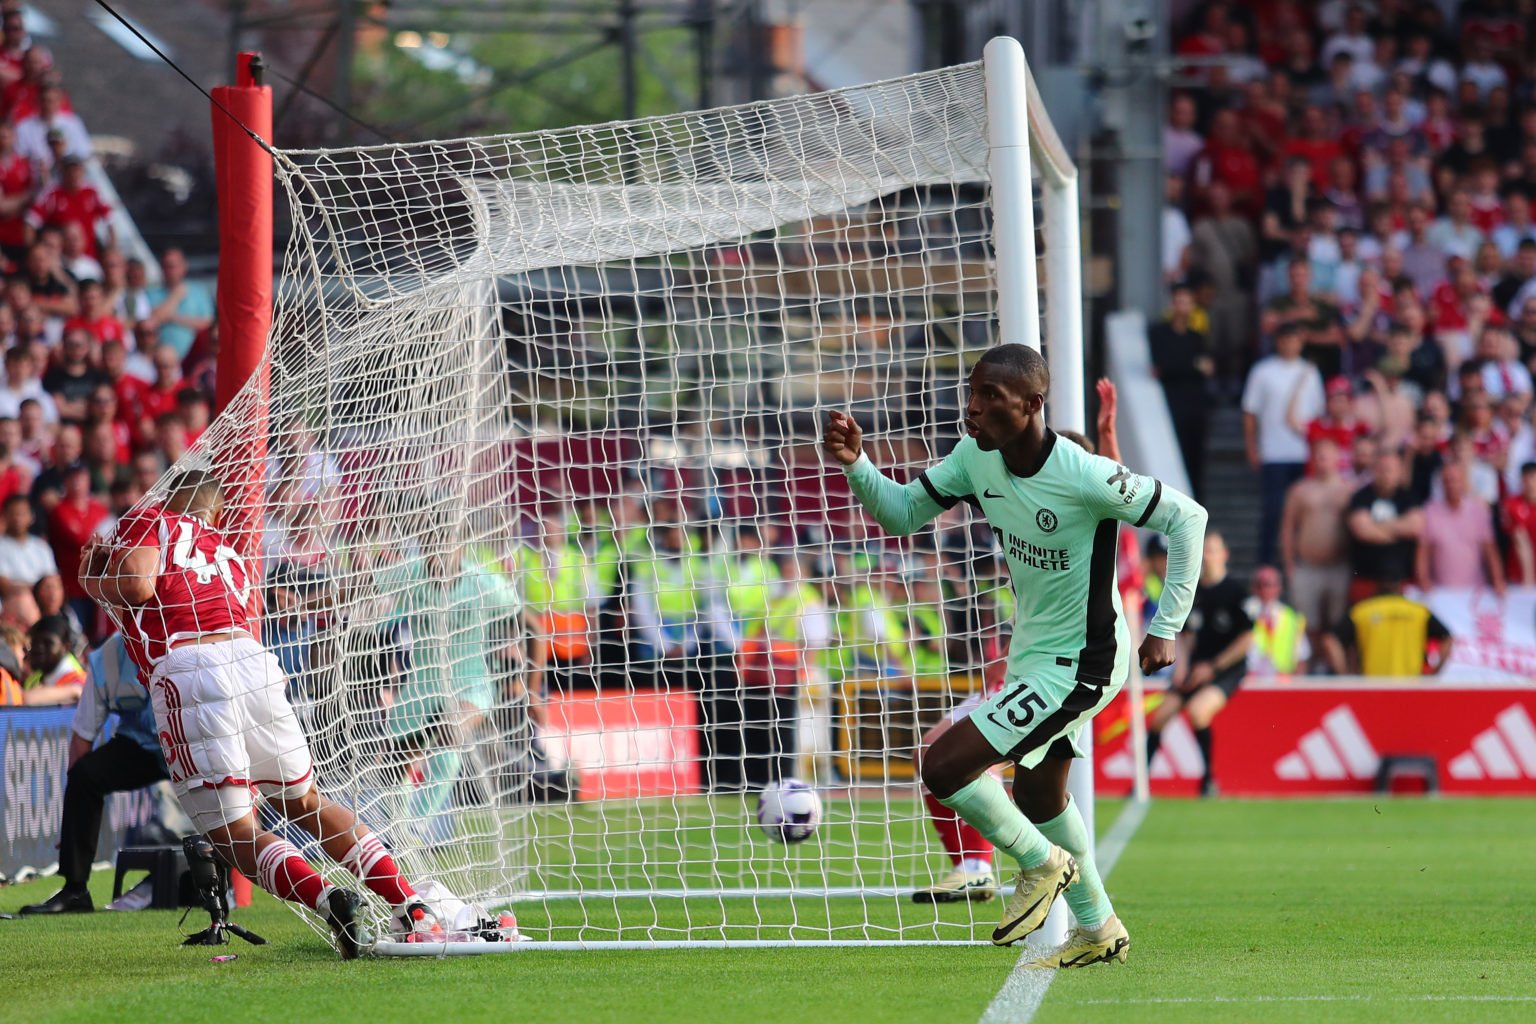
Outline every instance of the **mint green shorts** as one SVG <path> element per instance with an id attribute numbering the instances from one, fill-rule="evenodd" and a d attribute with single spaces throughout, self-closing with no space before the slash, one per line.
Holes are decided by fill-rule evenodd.
<path id="1" fill-rule="evenodd" d="M 1098 683 L 1080 681 L 1063 672 L 1060 676 L 1034 673 L 1008 680 L 1001 689 L 979 705 L 969 717 L 999 754 L 1026 769 L 1038 765 L 1054 742 L 1062 738 L 1072 745 L 1073 756 L 1083 756 L 1077 742 L 1079 727 L 1088 722 L 1111 701 L 1123 684 L 1119 681 Z"/>

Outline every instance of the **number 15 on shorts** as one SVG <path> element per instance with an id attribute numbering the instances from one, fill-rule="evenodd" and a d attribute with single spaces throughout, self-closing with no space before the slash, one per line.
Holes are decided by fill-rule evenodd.
<path id="1" fill-rule="evenodd" d="M 987 712 L 988 719 L 999 728 L 1025 729 L 1033 723 L 1037 710 L 1045 710 L 1047 706 L 1046 701 L 1037 693 L 1029 689 L 1028 683 L 1021 683 L 1005 694 L 998 700 L 995 707 Z M 1000 719 L 999 715 L 1006 715 L 1007 725 Z"/>

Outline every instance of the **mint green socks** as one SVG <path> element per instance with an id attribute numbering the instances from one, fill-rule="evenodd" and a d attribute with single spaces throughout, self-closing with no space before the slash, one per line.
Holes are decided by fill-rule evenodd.
<path id="1" fill-rule="evenodd" d="M 941 802 L 954 810 L 1000 850 L 1010 855 L 1025 869 L 1036 867 L 1045 862 L 1049 856 L 1050 842 L 1021 812 L 998 779 L 986 772 Z M 1078 822 L 1078 832 L 1083 832 L 1081 820 L 1070 805 L 1068 810 Z M 1055 820 L 1063 821 L 1064 815 Z"/>
<path id="2" fill-rule="evenodd" d="M 1081 927 L 1097 929 L 1114 913 L 1097 869 L 1084 822 L 1074 801 L 1070 797 L 1065 810 L 1055 818 L 1039 824 L 1037 831 L 1052 843 L 1061 847 L 1073 856 L 1078 866 L 1078 878 L 1063 895 Z"/>

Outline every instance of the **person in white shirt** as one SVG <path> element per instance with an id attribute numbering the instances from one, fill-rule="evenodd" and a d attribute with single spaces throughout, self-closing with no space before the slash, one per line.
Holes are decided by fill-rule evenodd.
<path id="1" fill-rule="evenodd" d="M 1472 210 L 1470 196 L 1465 189 L 1458 188 L 1452 192 L 1447 202 L 1445 216 L 1436 220 L 1429 228 L 1426 237 L 1427 243 L 1438 249 L 1447 256 L 1460 255 L 1470 260 L 1477 248 L 1484 240 L 1483 232 L 1470 220 Z"/>
<path id="2" fill-rule="evenodd" d="M 1519 347 L 1511 333 L 1503 327 L 1488 326 L 1479 335 L 1476 355 L 1481 361 L 1481 376 L 1484 390 L 1490 398 L 1497 400 L 1512 396 L 1529 398 L 1533 385 L 1531 373 L 1519 358 Z"/>
<path id="3" fill-rule="evenodd" d="M 64 142 L 63 155 L 73 155 L 87 161 L 92 155 L 92 147 L 89 134 L 78 115 L 62 110 L 63 92 L 59 85 L 51 83 L 41 88 L 38 95 L 38 112 L 20 121 L 16 126 L 16 151 L 37 162 L 47 171 L 51 171 L 55 158 L 54 149 L 48 145 L 48 134 L 51 129 L 61 134 Z"/>
<path id="4" fill-rule="evenodd" d="M 1276 555 L 1279 526 L 1286 490 L 1303 476 L 1309 452 L 1305 438 L 1294 430 L 1288 419 L 1294 399 L 1296 421 L 1305 423 L 1321 414 L 1324 408 L 1324 391 L 1321 376 L 1315 365 L 1300 358 L 1307 333 L 1299 322 L 1289 322 L 1276 327 L 1274 339 L 1275 353 L 1259 361 L 1249 373 L 1242 398 L 1244 436 L 1249 465 L 1261 475 L 1262 507 L 1258 561 L 1262 564 L 1273 564 Z"/>
<path id="5" fill-rule="evenodd" d="M 1192 235 L 1188 220 L 1181 206 L 1184 178 L 1170 173 L 1165 180 L 1165 203 L 1162 216 L 1162 265 L 1165 281 L 1171 283 L 1182 279 L 1187 271 L 1189 262 L 1189 249 L 1192 239 Z"/>
<path id="6" fill-rule="evenodd" d="M 1462 81 L 1472 82 L 1477 88 L 1481 97 L 1485 99 L 1494 88 L 1508 85 L 1507 73 L 1501 65 L 1490 58 L 1489 50 L 1486 40 L 1479 36 L 1473 36 L 1467 40 L 1467 48 L 1468 56 L 1461 73 Z"/>
<path id="7" fill-rule="evenodd" d="M 1324 66 L 1331 64 L 1334 55 L 1341 52 L 1349 54 L 1357 65 L 1373 60 L 1376 43 L 1367 31 L 1365 11 L 1356 5 L 1346 11 L 1343 28 L 1329 37 L 1324 43 L 1320 56 L 1320 63 Z"/>
<path id="8" fill-rule="evenodd" d="M 51 547 L 46 541 L 30 532 L 34 519 L 29 499 L 25 494 L 12 494 L 0 507 L 0 515 L 3 519 L 3 532 L 0 536 L 0 585 L 9 588 L 17 585 L 31 588 L 41 579 L 59 572 Z"/>
<path id="9" fill-rule="evenodd" d="M 1168 124 L 1164 126 L 1163 145 L 1165 170 L 1169 175 L 1186 176 L 1195 158 L 1205 147 L 1205 140 L 1195 129 L 1198 113 L 1195 101 L 1188 94 L 1176 94 L 1171 101 Z"/>
<path id="10" fill-rule="evenodd" d="M 29 348 L 18 346 L 6 351 L 4 358 L 5 380 L 0 389 L 0 418 L 20 418 L 21 404 L 28 399 L 36 400 L 41 409 L 44 419 L 50 425 L 58 422 L 59 418 L 56 406 L 52 398 L 43 387 L 36 370 L 36 362 Z"/>

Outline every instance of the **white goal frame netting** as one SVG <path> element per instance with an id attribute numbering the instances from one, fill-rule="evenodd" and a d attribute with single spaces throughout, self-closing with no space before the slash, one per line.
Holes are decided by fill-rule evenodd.
<path id="1" fill-rule="evenodd" d="M 1051 128 L 1015 42 L 998 40 L 982 62 L 856 88 L 647 120 L 529 134 L 326 151 L 277 151 L 276 168 L 293 226 L 263 368 L 185 459 L 226 481 L 232 521 L 262 532 L 266 644 L 281 648 L 324 791 L 376 829 L 410 878 L 431 879 L 489 908 L 512 908 L 530 947 L 970 941 L 992 927 L 988 905 L 915 906 L 908 895 L 947 869 L 914 783 L 914 748 L 923 728 L 977 689 L 1006 632 L 1006 587 L 986 533 L 962 506 L 908 544 L 888 540 L 866 521 L 816 447 L 824 408 L 852 409 L 878 465 L 903 476 L 941 456 L 956 439 L 965 367 L 999 339 L 1048 344 L 1056 425 L 1082 429 L 1081 265 L 1075 171 Z M 752 821 L 756 789 L 791 774 L 818 788 L 825 817 L 811 841 L 772 844 Z"/>

